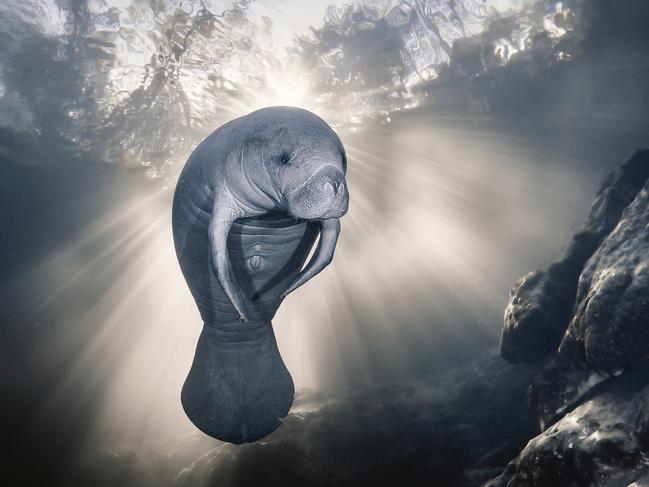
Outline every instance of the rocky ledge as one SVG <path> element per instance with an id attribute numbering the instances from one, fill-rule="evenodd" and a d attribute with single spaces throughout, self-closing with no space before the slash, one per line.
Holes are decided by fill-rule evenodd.
<path id="1" fill-rule="evenodd" d="M 604 183 L 592 207 L 583 230 L 575 236 L 564 257 L 551 265 L 546 272 L 534 271 L 515 283 L 506 312 L 501 344 L 501 355 L 512 362 L 543 363 L 542 370 L 530 385 L 528 395 L 543 433 L 531 441 L 500 477 L 486 484 L 490 487 L 579 486 L 649 485 L 643 478 L 649 465 L 649 288 L 649 150 L 637 153 Z"/>

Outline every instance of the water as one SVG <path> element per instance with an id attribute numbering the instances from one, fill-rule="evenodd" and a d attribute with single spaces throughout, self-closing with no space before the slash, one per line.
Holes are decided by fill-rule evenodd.
<path id="1" fill-rule="evenodd" d="M 417 107 L 427 98 L 421 87 L 436 77 L 449 62 L 455 40 L 476 37 L 494 15 L 505 15 L 511 25 L 494 47 L 494 55 L 504 64 L 514 53 L 531 47 L 533 35 L 548 31 L 554 39 L 566 33 L 572 13 L 560 3 L 543 16 L 537 11 L 553 7 L 513 0 L 491 6 L 476 0 L 454 2 L 413 0 L 343 3 L 314 2 L 311 9 L 296 1 L 182 2 L 105 1 L 71 2 L 49 0 L 25 2 L 9 0 L 0 7 L 3 54 L 0 58 L 5 124 L 37 136 L 61 138 L 94 153 L 100 151 L 102 160 L 144 166 L 146 177 L 174 179 L 188 152 L 209 132 L 226 121 L 260 107 L 283 103 L 305 107 L 323 115 L 334 127 L 361 126 L 368 118 L 389 121 L 392 112 Z M 313 15 L 316 11 L 314 28 L 308 24 Z M 565 19 L 563 28 L 556 25 L 557 19 Z"/>
<path id="2" fill-rule="evenodd" d="M 582 218 L 602 177 L 647 139 L 645 66 L 622 35 L 609 37 L 605 47 L 589 42 L 580 2 L 506 1 L 387 1 L 342 3 L 283 1 L 233 2 L 58 1 L 6 1 L 0 5 L 0 205 L 7 230 L 1 237 L 2 295 L 9 297 L 1 315 L 4 350 L 10 438 L 18 443 L 17 464 L 38 456 L 44 469 L 76 464 L 77 455 L 107 451 L 120 466 L 126 450 L 141 460 L 182 451 L 183 461 L 191 462 L 215 446 L 198 434 L 182 413 L 178 397 L 200 330 L 199 317 L 178 268 L 171 239 L 170 200 L 178 173 L 192 148 L 219 124 L 263 106 L 286 104 L 312 109 L 337 129 L 348 152 L 351 201 L 333 265 L 286 301 L 274 321 L 280 349 L 300 391 L 314 390 L 309 408 L 322 408 L 317 395 L 413 380 L 472 360 L 496 346 L 508 289 L 517 277 L 556 258 Z M 609 90 L 624 74 L 626 93 Z"/>

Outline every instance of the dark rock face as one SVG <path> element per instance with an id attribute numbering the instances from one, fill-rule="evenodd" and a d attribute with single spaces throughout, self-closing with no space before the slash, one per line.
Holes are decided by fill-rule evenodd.
<path id="1" fill-rule="evenodd" d="M 570 322 L 580 276 L 588 259 L 595 253 L 602 242 L 618 223 L 623 211 L 633 200 L 649 177 L 649 150 L 636 153 L 617 173 L 610 176 L 603 184 L 591 209 L 583 229 L 574 238 L 562 259 L 552 264 L 546 272 L 535 271 L 520 279 L 512 289 L 510 301 L 505 312 L 505 321 L 501 339 L 501 355 L 512 362 L 536 362 L 556 350 Z"/>
<path id="2" fill-rule="evenodd" d="M 586 359 L 593 369 L 614 373 L 624 371 L 635 364 L 649 353 L 649 283 L 649 185 L 648 183 L 631 204 L 627 207 L 614 231 L 607 238 L 587 264 L 581 275 L 577 295 L 577 307 L 565 340 L 582 341 Z"/>
<path id="3" fill-rule="evenodd" d="M 593 398 L 586 401 L 531 441 L 499 477 L 487 483 L 484 487 L 495 487 L 618 486 L 638 487 L 644 483 L 633 484 L 649 473 L 649 464 L 646 457 L 649 446 L 649 370 L 642 369 L 608 382 Z"/>
<path id="4" fill-rule="evenodd" d="M 551 266 L 546 273 L 536 271 L 520 279 L 513 288 L 506 312 L 500 353 L 512 362 L 546 361 L 544 368 L 530 386 L 528 394 L 542 429 L 549 428 L 531 442 L 491 486 L 626 485 L 638 478 L 649 457 L 649 444 L 646 427 L 649 374 L 649 150 L 636 154 L 604 183 L 592 208 L 583 231 L 576 236 L 564 258 Z"/>
<path id="5" fill-rule="evenodd" d="M 543 422 L 548 422 L 576 401 L 592 384 L 637 367 L 649 354 L 649 183 L 623 212 L 619 223 L 587 263 L 580 277 L 574 313 L 557 353 L 547 366 L 539 381 L 531 388 L 531 397 Z"/>

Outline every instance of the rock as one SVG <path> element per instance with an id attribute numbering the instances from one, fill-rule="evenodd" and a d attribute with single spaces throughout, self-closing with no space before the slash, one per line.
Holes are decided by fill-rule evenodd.
<path id="1" fill-rule="evenodd" d="M 588 261 L 580 277 L 573 317 L 557 352 L 530 390 L 530 396 L 542 422 L 549 423 L 566 408 L 573 404 L 596 383 L 638 366 L 649 357 L 649 181 L 632 203 L 625 209 L 618 224 Z"/>
<path id="2" fill-rule="evenodd" d="M 649 150 L 636 154 L 602 186 L 584 228 L 573 241 L 565 257 L 551 266 L 546 273 L 536 271 L 520 279 L 514 287 L 506 312 L 501 344 L 501 355 L 513 362 L 545 359 L 545 365 L 528 390 L 529 399 L 536 412 L 543 433 L 530 441 L 501 475 L 486 485 L 490 487 L 613 486 L 646 485 L 649 475 Z"/>
<path id="3" fill-rule="evenodd" d="M 510 294 L 510 301 L 505 311 L 504 320 L 505 325 L 502 331 L 501 340 L 501 355 L 506 359 L 515 363 L 521 362 L 530 363 L 535 362 L 555 349 L 558 343 L 558 339 L 566 328 L 562 329 L 563 317 L 558 317 L 568 309 L 567 303 L 558 304 L 559 300 L 567 300 L 570 296 L 570 289 L 551 280 L 545 272 L 536 270 L 521 278 L 516 282 Z"/>
<path id="4" fill-rule="evenodd" d="M 577 295 L 577 307 L 564 342 L 569 340 L 582 342 L 585 358 L 592 369 L 605 371 L 610 374 L 618 373 L 630 368 L 649 353 L 649 253 L 649 182 L 625 210 L 619 223 L 587 264 L 581 275 Z"/>
<path id="5" fill-rule="evenodd" d="M 583 403 L 537 437 L 531 440 L 519 455 L 499 477 L 487 483 L 484 487 L 533 487 L 578 486 L 603 487 L 641 485 L 649 472 L 649 367 L 611 380 L 592 398 Z"/>
<path id="6" fill-rule="evenodd" d="M 573 239 L 563 258 L 552 264 L 546 272 L 535 271 L 520 279 L 512 289 L 510 301 L 506 309 L 501 339 L 501 355 L 512 362 L 536 362 L 556 350 L 570 322 L 580 276 L 586 263 L 617 224 L 623 211 L 633 200 L 649 176 L 649 151 L 645 150 L 637 153 L 617 172 L 609 177 L 603 184 L 591 209 L 583 229 Z"/>

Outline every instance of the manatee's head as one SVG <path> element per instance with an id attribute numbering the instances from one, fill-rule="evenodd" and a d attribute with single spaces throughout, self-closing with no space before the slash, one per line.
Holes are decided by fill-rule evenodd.
<path id="1" fill-rule="evenodd" d="M 320 155 L 302 155 L 298 153 L 287 159 L 286 167 L 280 171 L 283 190 L 287 212 L 295 218 L 309 220 L 323 220 L 342 217 L 347 211 L 349 202 L 349 195 L 345 179 L 345 154 L 327 153 Z"/>
<path id="2" fill-rule="evenodd" d="M 279 122 L 276 126 L 276 135 L 272 140 L 271 147 L 266 161 L 268 172 L 274 180 L 275 188 L 279 194 L 286 212 L 297 219 L 316 220 L 338 219 L 348 211 L 349 195 L 345 177 L 347 164 L 345 151 L 340 140 L 333 130 L 322 119 L 307 111 L 296 109 L 286 109 Z"/>

